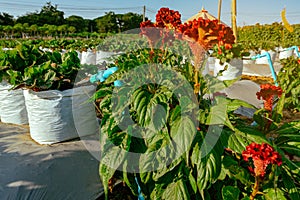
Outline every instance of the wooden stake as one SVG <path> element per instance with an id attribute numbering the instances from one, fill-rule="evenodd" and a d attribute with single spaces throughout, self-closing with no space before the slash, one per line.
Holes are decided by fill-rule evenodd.
<path id="1" fill-rule="evenodd" d="M 145 16 L 146 10 L 146 6 L 143 6 L 143 22 L 145 22 Z"/>
<path id="2" fill-rule="evenodd" d="M 220 24 L 221 12 L 222 0 L 219 0 L 218 9 L 218 21 Z"/>
<path id="3" fill-rule="evenodd" d="M 232 25 L 233 33 L 235 37 L 235 44 L 237 41 L 237 32 L 236 17 L 236 12 L 237 14 L 236 9 L 236 0 L 232 0 Z"/>

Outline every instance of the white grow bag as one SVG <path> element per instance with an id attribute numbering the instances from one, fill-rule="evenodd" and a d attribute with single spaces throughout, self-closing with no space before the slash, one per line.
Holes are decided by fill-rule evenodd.
<path id="1" fill-rule="evenodd" d="M 260 54 L 261 53 L 262 54 L 266 52 L 268 52 L 270 55 L 270 57 L 272 61 L 272 63 L 274 63 L 276 59 L 276 52 L 271 50 L 267 51 L 265 50 L 261 50 Z M 267 58 L 266 56 L 261 58 L 256 59 L 256 64 L 262 64 L 269 65 L 269 63 Z"/>
<path id="2" fill-rule="evenodd" d="M 279 61 L 281 59 L 285 59 L 290 57 L 293 56 L 294 51 L 292 48 L 291 50 L 281 49 L 281 51 L 279 53 Z"/>
<path id="3" fill-rule="evenodd" d="M 88 102 L 88 100 L 95 90 L 95 86 L 85 86 L 63 91 L 54 90 L 38 92 L 35 92 L 31 90 L 24 90 L 25 101 L 28 112 L 30 130 L 30 134 L 33 139 L 40 144 L 52 144 L 88 135 L 96 134 L 98 131 L 98 124 L 96 116 L 95 108 L 92 102 Z"/>
<path id="4" fill-rule="evenodd" d="M 91 50 L 89 48 L 89 50 L 85 52 L 85 51 L 82 52 L 81 57 L 81 64 L 84 65 L 84 64 L 91 65 L 95 65 L 96 63 L 96 53 L 95 53 Z"/>
<path id="5" fill-rule="evenodd" d="M 118 54 L 114 52 L 109 52 L 103 51 L 99 50 L 101 51 L 97 51 L 96 54 L 96 64 L 101 64 L 105 61 L 106 63 L 110 63 L 111 61 L 110 62 L 110 57 L 113 57 L 111 56 Z"/>
<path id="6" fill-rule="evenodd" d="M 4 82 L 4 81 L 0 83 L 0 112 L 1 122 L 21 125 L 22 124 L 28 124 L 28 119 L 27 112 L 25 104 L 25 101 L 22 89 L 12 90 L 8 90 L 13 87 L 12 86 L 6 82 Z"/>
<path id="7" fill-rule="evenodd" d="M 243 63 L 242 59 L 235 59 L 237 58 L 233 59 L 228 63 L 227 62 L 222 65 L 220 65 L 219 61 L 221 60 L 217 59 L 216 58 L 214 72 L 214 76 L 218 76 L 217 75 L 220 70 L 224 70 L 227 64 L 227 68 L 226 70 L 222 72 L 222 76 L 220 76 L 216 77 L 220 80 L 232 80 L 241 77 L 243 70 Z"/>
<path id="8" fill-rule="evenodd" d="M 251 55 L 243 57 L 243 64 L 255 64 L 255 60 L 253 60 L 250 58 L 256 55 L 256 53 L 254 51 L 250 50 L 249 53 Z"/>

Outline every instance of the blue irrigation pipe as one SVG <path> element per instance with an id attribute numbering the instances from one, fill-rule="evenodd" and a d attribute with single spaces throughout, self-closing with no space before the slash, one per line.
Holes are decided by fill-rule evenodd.
<path id="1" fill-rule="evenodd" d="M 264 52 L 261 54 L 259 54 L 255 56 L 252 56 L 251 59 L 254 60 L 259 59 L 257 58 L 267 57 L 269 65 L 272 75 L 275 85 L 278 86 L 277 78 L 273 65 L 270 55 L 268 52 Z"/>
<path id="2" fill-rule="evenodd" d="M 144 195 L 143 197 L 142 193 L 138 180 L 136 176 L 135 179 L 135 180 L 137 184 L 138 188 L 138 200 L 145 200 Z"/>
<path id="3" fill-rule="evenodd" d="M 107 78 L 118 70 L 118 67 L 112 67 L 105 70 L 100 70 L 95 74 L 90 77 L 90 82 L 93 83 L 100 81 L 98 82 L 104 82 Z M 114 80 L 114 86 L 118 87 L 122 86 L 122 82 L 120 80 L 116 80 L 115 82 Z"/>
<path id="4" fill-rule="evenodd" d="M 294 46 L 287 48 L 284 50 L 282 51 L 295 50 L 296 53 L 299 58 L 300 58 L 300 54 L 298 46 Z"/>

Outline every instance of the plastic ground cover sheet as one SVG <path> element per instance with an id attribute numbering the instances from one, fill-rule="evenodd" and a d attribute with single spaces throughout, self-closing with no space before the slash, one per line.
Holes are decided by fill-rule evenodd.
<path id="1" fill-rule="evenodd" d="M 98 172 L 99 161 L 88 151 L 83 141 L 88 141 L 92 144 L 98 144 L 98 135 L 87 136 L 81 140 L 76 140 L 50 145 L 40 145 L 36 143 L 30 138 L 28 126 L 24 125 L 20 126 L 0 123 L 0 199 L 3 200 L 55 200 L 94 200 L 103 194 L 103 187 L 100 180 Z"/>

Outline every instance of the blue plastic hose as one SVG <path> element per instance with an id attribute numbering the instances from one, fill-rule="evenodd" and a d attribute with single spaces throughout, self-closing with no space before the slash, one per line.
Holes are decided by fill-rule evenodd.
<path id="1" fill-rule="evenodd" d="M 269 65 L 273 79 L 276 86 L 278 86 L 277 78 L 273 65 L 270 54 L 268 53 L 270 52 L 264 52 L 264 53 L 256 55 L 257 56 L 252 56 L 251 59 L 254 60 L 259 59 L 257 58 L 267 57 Z"/>

